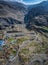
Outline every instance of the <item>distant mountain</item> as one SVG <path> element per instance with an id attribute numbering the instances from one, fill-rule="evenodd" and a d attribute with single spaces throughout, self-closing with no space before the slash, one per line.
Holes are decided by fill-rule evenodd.
<path id="1" fill-rule="evenodd" d="M 24 23 L 24 19 L 26 12 L 27 14 L 27 9 L 25 5 L 21 3 L 17 2 L 12 2 L 0 0 L 0 29 L 2 29 L 8 26 L 9 27 L 11 25 L 17 24 L 21 24 Z"/>
<path id="2" fill-rule="evenodd" d="M 47 15 L 48 13 L 48 1 L 45 1 L 41 3 L 36 5 L 33 5 L 31 9 L 29 9 L 28 14 L 27 12 L 27 16 L 26 14 L 24 21 L 25 19 L 25 23 L 27 23 L 33 18 L 40 15 Z M 30 6 L 29 5 L 29 7 L 30 7 Z M 27 22 L 27 20 L 28 20 L 28 21 Z"/>
<path id="3" fill-rule="evenodd" d="M 5 1 L 0 1 L 0 27 L 6 26 L 7 25 L 8 26 L 12 24 L 17 24 L 21 23 L 19 24 L 24 23 L 25 23 L 27 28 L 32 29 L 32 27 L 33 25 L 38 26 L 48 26 L 48 1 L 45 1 L 39 4 L 27 6 L 21 3 L 15 2 L 11 2 L 7 1 L 9 2 Z M 17 23 L 17 22 L 18 22 L 19 23 Z M 5 24 L 6 24 L 6 25 L 5 26 Z"/>
<path id="4" fill-rule="evenodd" d="M 44 32 L 48 32 L 48 1 L 45 1 L 39 4 L 35 5 L 34 5 L 29 9 L 28 14 L 25 16 L 24 21 L 25 19 L 26 28 L 30 30 L 35 29 L 38 31 L 39 30 L 40 32 L 40 30 Z M 44 28 L 45 26 L 45 30 Z M 29 5 L 29 7 L 30 7 L 30 6 Z M 41 27 L 42 27 L 42 28 L 41 29 Z"/>
<path id="5" fill-rule="evenodd" d="M 24 22 L 24 17 L 27 11 L 27 9 L 25 5 L 21 3 L 15 2 L 4 1 L 0 1 L 0 17 L 4 16 L 5 17 L 11 17 L 17 20 L 22 22 L 23 20 Z"/>
<path id="6" fill-rule="evenodd" d="M 32 16 L 36 16 L 44 14 L 48 14 L 48 1 L 43 1 L 43 2 L 39 4 L 33 5 L 29 11 L 29 14 L 32 14 Z"/>
<path id="7" fill-rule="evenodd" d="M 44 6 L 46 9 L 48 6 L 48 1 L 44 1 L 40 3 L 39 4 L 29 5 L 28 6 L 29 11 L 31 9 L 39 6 L 42 7 Z M 47 7 L 46 8 L 46 6 L 47 6 Z"/>

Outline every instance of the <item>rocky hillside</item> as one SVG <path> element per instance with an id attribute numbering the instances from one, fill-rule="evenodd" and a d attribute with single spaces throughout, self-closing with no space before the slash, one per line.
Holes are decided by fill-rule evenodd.
<path id="1" fill-rule="evenodd" d="M 39 12 L 43 13 L 40 11 L 45 10 L 43 12 L 45 11 L 48 12 L 48 1 L 44 1 L 38 4 L 35 4 L 35 5 L 30 5 L 30 6 L 28 6 L 28 10 L 34 9 L 35 8 L 37 9 L 38 8 L 38 9 L 42 9 L 42 10 L 40 10 Z M 39 7 L 40 7 L 40 8 Z M 35 11 L 35 10 L 34 11 Z"/>
<path id="2" fill-rule="evenodd" d="M 48 6 L 48 1 L 44 1 L 46 2 L 43 2 L 31 8 L 28 13 L 25 17 L 25 19 L 24 19 L 26 24 L 26 28 L 30 30 L 34 29 L 42 33 L 43 32 L 44 32 L 48 33 L 48 8 L 47 4 Z"/>
<path id="3" fill-rule="evenodd" d="M 24 22 L 24 17 L 26 13 L 27 9 L 24 4 L 23 4 L 16 2 L 10 2 L 4 1 L 0 1 L 0 17 L 1 17 L 5 18 L 10 17 L 22 22 L 23 20 Z"/>

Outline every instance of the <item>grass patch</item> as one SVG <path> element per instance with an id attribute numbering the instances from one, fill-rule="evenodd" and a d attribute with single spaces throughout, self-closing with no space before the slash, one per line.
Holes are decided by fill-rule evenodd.
<path id="1" fill-rule="evenodd" d="M 9 43 L 10 42 L 13 41 L 13 38 L 8 38 Z"/>
<path id="2" fill-rule="evenodd" d="M 26 38 L 19 38 L 21 39 L 17 39 L 16 43 L 18 44 L 22 44 L 24 40 L 25 41 L 28 39 Z"/>

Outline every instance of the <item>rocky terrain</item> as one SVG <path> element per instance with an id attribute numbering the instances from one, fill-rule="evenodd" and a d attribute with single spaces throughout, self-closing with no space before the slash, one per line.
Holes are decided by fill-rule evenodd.
<path id="1" fill-rule="evenodd" d="M 8 17 L 10 17 L 17 20 L 17 21 L 23 22 L 24 21 L 24 16 L 25 16 L 27 9 L 24 4 L 18 3 L 18 2 L 6 2 L 6 1 L 0 1 L 0 17 L 4 17 L 1 19 L 4 20 L 3 18 L 6 18 L 6 19 L 8 18 L 10 20 Z M 7 24 L 9 24 L 7 23 Z M 6 22 L 7 22 L 7 21 Z"/>
<path id="2" fill-rule="evenodd" d="M 48 1 L 44 1 L 46 2 L 43 2 L 39 4 L 32 6 L 31 10 L 30 8 L 28 14 L 27 13 L 24 19 L 26 24 L 26 28 L 30 30 L 34 29 L 38 31 L 38 32 L 42 32 L 41 31 L 45 33 L 48 33 L 48 8 L 47 4 L 48 6 Z M 47 35 L 48 37 L 48 34 Z"/>

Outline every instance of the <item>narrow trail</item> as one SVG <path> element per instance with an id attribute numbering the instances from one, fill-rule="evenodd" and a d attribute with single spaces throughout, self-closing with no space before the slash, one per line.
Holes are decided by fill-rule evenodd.
<path id="1" fill-rule="evenodd" d="M 19 57 L 18 56 L 19 52 L 21 49 L 22 48 L 26 45 L 24 44 L 28 44 L 26 43 L 31 42 L 29 40 L 24 42 L 23 43 L 20 47 L 16 55 L 14 61 L 12 58 L 12 61 L 7 63 L 6 65 L 17 65 L 17 64 L 19 61 Z"/>

